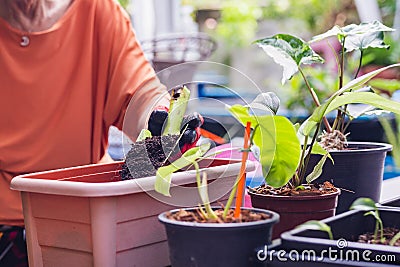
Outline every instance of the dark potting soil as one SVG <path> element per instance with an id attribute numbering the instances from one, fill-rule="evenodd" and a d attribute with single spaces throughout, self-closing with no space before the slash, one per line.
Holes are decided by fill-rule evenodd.
<path id="1" fill-rule="evenodd" d="M 378 240 L 374 240 L 374 234 L 372 233 L 366 233 L 359 236 L 357 242 L 371 244 L 376 244 L 389 245 L 389 243 L 394 236 L 400 231 L 400 229 L 391 227 L 385 227 L 383 230 L 383 234 L 384 238 L 383 243 L 380 239 L 380 232 L 378 235 Z M 393 246 L 400 247 L 400 240 L 397 240 Z"/>
<path id="2" fill-rule="evenodd" d="M 166 136 L 156 136 L 137 142 L 132 145 L 131 150 L 127 153 L 125 161 L 120 172 L 121 178 L 123 180 L 154 176 L 158 168 L 168 165 L 173 161 L 172 155 L 180 155 L 178 143 L 179 135 L 168 135 Z"/>
<path id="3" fill-rule="evenodd" d="M 288 185 L 279 188 L 275 188 L 271 186 L 267 185 L 262 185 L 255 188 L 248 188 L 253 193 L 269 195 L 292 196 L 309 196 L 322 195 L 336 192 L 338 190 L 331 182 L 326 181 L 322 184 L 317 184 L 303 185 L 304 188 L 295 188 Z"/>
<path id="4" fill-rule="evenodd" d="M 241 210 L 241 213 L 238 219 L 234 217 L 234 210 L 230 209 L 225 219 L 223 219 L 223 209 L 218 209 L 214 211 L 218 218 L 216 219 L 208 219 L 203 216 L 199 209 L 192 211 L 183 210 L 173 213 L 169 212 L 166 216 L 168 219 L 185 222 L 210 223 L 233 223 L 250 222 L 270 219 L 271 215 L 263 213 L 259 213 L 249 210 Z"/>

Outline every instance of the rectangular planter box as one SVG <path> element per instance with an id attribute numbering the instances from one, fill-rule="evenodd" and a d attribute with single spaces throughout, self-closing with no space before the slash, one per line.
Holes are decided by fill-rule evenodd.
<path id="1" fill-rule="evenodd" d="M 381 205 L 386 206 L 396 207 L 400 208 L 400 196 L 396 197 L 392 199 L 387 200 L 380 203 Z"/>
<path id="2" fill-rule="evenodd" d="M 371 216 L 364 216 L 364 211 L 352 210 L 333 217 L 322 220 L 330 226 L 335 240 L 329 240 L 326 232 L 297 229 L 281 234 L 282 246 L 289 250 L 296 250 L 301 252 L 305 250 L 313 250 L 320 254 L 323 251 L 336 250 L 335 255 L 345 255 L 341 259 L 352 259 L 352 253 L 359 256 L 359 262 L 364 264 L 360 266 L 381 266 L 374 262 L 374 265 L 367 265 L 375 259 L 383 257 L 388 260 L 381 263 L 391 266 L 399 266 L 400 256 L 400 249 L 397 247 L 373 244 L 363 244 L 354 241 L 359 235 L 368 232 L 373 232 L 375 227 L 375 219 Z M 396 209 L 385 207 L 379 207 L 379 213 L 385 227 L 400 227 L 400 209 Z M 371 258 L 371 261 L 366 260 Z"/>
<path id="3" fill-rule="evenodd" d="M 191 170 L 172 174 L 171 197 L 164 197 L 154 191 L 155 176 L 132 180 L 120 181 L 119 172 L 122 162 L 105 164 L 90 165 L 49 171 L 18 176 L 11 181 L 11 189 L 21 191 L 26 230 L 29 261 L 30 267 L 53 266 L 102 266 L 106 267 L 119 266 L 169 266 L 169 258 L 165 232 L 157 217 L 162 212 L 178 207 L 194 206 L 200 202 L 195 184 L 195 171 Z M 226 199 L 240 169 L 241 162 L 220 159 L 218 160 L 203 160 L 199 166 L 208 173 L 210 201 L 222 201 Z M 248 162 L 246 171 L 251 171 L 254 167 L 254 163 Z"/>

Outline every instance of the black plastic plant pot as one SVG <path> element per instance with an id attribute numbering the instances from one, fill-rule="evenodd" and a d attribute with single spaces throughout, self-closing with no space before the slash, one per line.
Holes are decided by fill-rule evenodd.
<path id="1" fill-rule="evenodd" d="M 393 148 L 390 144 L 380 143 L 358 142 L 350 142 L 347 150 L 334 151 L 330 152 L 335 164 L 328 160 L 324 163 L 322 175 L 315 181 L 321 183 L 325 181 L 329 181 L 342 190 L 340 194 L 336 211 L 337 214 L 347 211 L 354 200 L 360 197 L 367 197 L 372 199 L 376 202 L 379 202 L 380 198 L 384 169 L 384 162 L 387 152 Z M 308 168 L 308 172 L 312 171 L 313 167 L 319 160 L 322 156 L 312 154 Z"/>
<path id="2" fill-rule="evenodd" d="M 281 244 L 280 240 L 274 240 L 274 244 L 267 246 L 262 247 L 264 248 L 259 248 L 258 252 L 259 258 L 263 263 L 263 267 L 342 267 L 346 266 L 351 267 L 393 267 L 393 265 L 383 263 L 375 262 L 365 262 L 341 259 L 332 255 L 331 259 L 327 256 L 316 253 L 315 254 L 310 251 L 304 252 L 302 253 L 297 250 L 290 250 L 286 248 Z"/>
<path id="3" fill-rule="evenodd" d="M 252 208 L 251 210 L 255 212 L 270 214 L 270 219 L 252 222 L 238 223 L 196 223 L 184 222 L 168 219 L 165 212 L 159 215 L 159 220 L 165 225 L 167 236 L 170 256 L 171 266 L 175 267 L 208 266 L 233 267 L 262 266 L 256 255 L 256 248 L 264 246 L 266 244 L 270 244 L 273 225 L 279 221 L 279 215 L 274 212 L 266 210 Z M 173 213 L 178 211 L 178 209 L 170 211 Z M 189 208 L 188 210 L 193 210 L 196 208 Z M 241 208 L 245 210 L 251 208 Z"/>
<path id="4" fill-rule="evenodd" d="M 356 242 L 359 235 L 364 234 L 368 232 L 373 233 L 375 228 L 375 219 L 371 216 L 364 216 L 365 211 L 359 211 L 353 210 L 341 214 L 337 216 L 321 220 L 330 226 L 333 234 L 333 240 L 330 240 L 326 232 L 311 230 L 296 229 L 286 232 L 281 235 L 282 246 L 289 251 L 295 250 L 300 254 L 305 251 L 309 251 L 332 259 L 346 261 L 356 261 L 364 263 L 360 266 L 370 266 L 365 263 L 380 263 L 391 266 L 400 266 L 400 248 L 386 245 L 370 244 Z M 379 213 L 385 227 L 391 227 L 400 228 L 400 210 L 387 207 L 379 207 Z"/>

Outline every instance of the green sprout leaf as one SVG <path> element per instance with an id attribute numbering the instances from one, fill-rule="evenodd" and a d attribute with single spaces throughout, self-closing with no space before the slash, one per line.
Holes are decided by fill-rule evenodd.
<path id="1" fill-rule="evenodd" d="M 314 166 L 313 171 L 306 177 L 306 181 L 309 185 L 311 183 L 318 178 L 322 174 L 323 168 L 324 165 L 327 158 L 329 154 L 328 153 L 324 155 L 323 156 L 318 163 Z"/>
<path id="2" fill-rule="evenodd" d="M 152 136 L 151 132 L 147 129 L 142 129 L 136 141 L 137 142 L 145 140 L 147 138 L 151 138 Z"/>
<path id="3" fill-rule="evenodd" d="M 376 202 L 369 198 L 359 198 L 355 200 L 350 207 L 351 210 L 372 211 L 377 210 L 377 207 L 375 203 Z"/>
<path id="4" fill-rule="evenodd" d="M 322 63 L 324 60 L 316 53 L 312 49 L 309 44 L 301 39 L 291 35 L 287 34 L 278 34 L 273 36 L 257 40 L 255 43 L 265 51 L 275 62 L 283 67 L 283 71 L 282 84 L 283 84 L 288 80 L 296 73 L 298 72 L 298 68 L 301 64 L 305 64 Z"/>
<path id="5" fill-rule="evenodd" d="M 192 148 L 187 151 L 178 159 L 171 164 L 167 166 L 160 167 L 156 172 L 155 191 L 156 191 L 166 196 L 170 196 L 171 177 L 173 173 L 181 169 L 193 164 L 196 160 L 206 153 L 210 146 L 210 144 L 204 144 L 197 147 Z"/>
<path id="6" fill-rule="evenodd" d="M 301 148 L 300 142 L 296 134 L 296 130 L 292 123 L 287 118 L 282 116 L 262 115 L 250 115 L 248 112 L 248 108 L 240 105 L 235 105 L 227 108 L 235 118 L 244 125 L 248 121 L 250 121 L 253 128 L 255 129 L 253 133 L 253 143 L 260 148 L 260 161 L 265 179 L 268 184 L 274 187 L 279 187 L 285 185 L 293 176 L 297 169 L 300 160 Z"/>
<path id="7" fill-rule="evenodd" d="M 333 235 L 330 226 L 323 222 L 315 220 L 310 220 L 312 221 L 308 221 L 296 227 L 298 228 L 306 230 L 314 230 L 323 231 L 327 233 L 329 237 L 329 239 L 333 240 Z"/>
<path id="8" fill-rule="evenodd" d="M 327 155 L 327 156 L 331 161 L 334 165 L 334 161 L 332 157 L 329 152 L 325 149 L 317 142 L 313 145 L 311 153 L 313 154 L 322 155 L 322 156 Z"/>

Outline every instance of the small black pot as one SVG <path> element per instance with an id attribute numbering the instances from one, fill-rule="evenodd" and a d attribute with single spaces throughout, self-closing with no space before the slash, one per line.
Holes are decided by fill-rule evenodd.
<path id="1" fill-rule="evenodd" d="M 334 217 L 329 218 L 321 221 L 330 226 L 333 234 L 334 240 L 329 240 L 326 232 L 298 229 L 292 230 L 281 235 L 282 246 L 289 250 L 296 250 L 300 252 L 308 250 L 312 250 L 321 255 L 320 253 L 327 253 L 334 250 L 334 255 L 342 259 L 362 262 L 362 266 L 367 266 L 366 263 L 376 263 L 378 259 L 386 258 L 385 264 L 392 266 L 399 266 L 400 252 L 400 248 L 384 245 L 358 243 L 354 241 L 359 235 L 368 232 L 374 232 L 375 226 L 375 219 L 371 216 L 364 216 L 365 211 L 352 210 Z M 379 213 L 385 227 L 400 227 L 400 209 L 396 209 L 385 207 L 379 207 Z"/>
<path id="2" fill-rule="evenodd" d="M 279 215 L 271 211 L 259 209 L 250 209 L 253 211 L 272 215 L 271 219 L 245 223 L 196 223 L 182 222 L 168 219 L 165 212 L 159 215 L 159 220 L 165 225 L 168 241 L 171 265 L 174 267 L 192 267 L 214 266 L 229 267 L 260 266 L 260 261 L 257 260 L 256 253 L 256 248 L 263 246 L 265 244 L 270 244 L 273 225 L 279 221 Z M 178 211 L 178 209 L 170 211 L 173 213 Z M 189 208 L 188 210 L 193 210 L 196 208 Z"/>
<path id="3" fill-rule="evenodd" d="M 324 165 L 322 175 L 314 182 L 321 183 L 325 181 L 331 181 L 334 185 L 342 190 L 340 197 L 339 195 L 338 205 L 336 211 L 337 214 L 347 211 L 354 200 L 360 197 L 368 197 L 379 203 L 381 191 L 386 153 L 392 149 L 392 145 L 381 143 L 359 142 L 349 142 L 348 150 L 334 151 L 330 152 L 334 161 L 334 165 L 328 158 Z M 320 160 L 321 156 L 313 154 L 310 159 L 307 172 L 310 173 L 315 165 Z"/>

